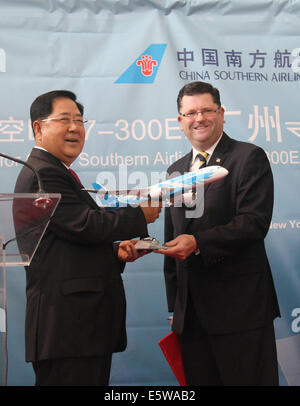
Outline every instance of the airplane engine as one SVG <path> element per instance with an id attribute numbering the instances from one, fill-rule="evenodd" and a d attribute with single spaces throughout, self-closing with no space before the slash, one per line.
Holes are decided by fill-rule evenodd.
<path id="1" fill-rule="evenodd" d="M 188 192 L 183 195 L 183 203 L 188 207 L 194 207 L 196 205 L 196 201 L 197 195 L 195 192 Z"/>

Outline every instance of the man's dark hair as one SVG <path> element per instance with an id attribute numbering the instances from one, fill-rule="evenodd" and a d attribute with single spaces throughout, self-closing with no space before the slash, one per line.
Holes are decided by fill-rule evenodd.
<path id="1" fill-rule="evenodd" d="M 198 94 L 203 94 L 208 93 L 212 96 L 214 103 L 221 107 L 220 94 L 218 89 L 213 87 L 211 84 L 204 82 L 196 81 L 198 82 L 192 82 L 187 84 L 180 89 L 177 99 L 177 104 L 178 112 L 180 112 L 182 98 L 187 95 L 188 96 L 192 96 Z"/>
<path id="2" fill-rule="evenodd" d="M 68 98 L 75 102 L 82 116 L 83 115 L 84 109 L 83 105 L 76 101 L 77 97 L 73 92 L 66 90 L 54 90 L 41 95 L 36 98 L 32 104 L 30 108 L 30 115 L 32 126 L 35 120 L 44 119 L 48 117 L 52 113 L 53 105 L 53 101 L 59 98 Z"/>

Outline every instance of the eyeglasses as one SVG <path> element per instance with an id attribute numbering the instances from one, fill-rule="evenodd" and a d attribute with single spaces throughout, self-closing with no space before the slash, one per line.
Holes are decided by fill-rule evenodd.
<path id="1" fill-rule="evenodd" d="M 69 126 L 73 122 L 78 126 L 85 126 L 83 125 L 89 121 L 82 118 L 78 118 L 74 119 L 67 117 L 50 117 L 52 118 L 48 118 L 44 119 L 38 121 L 42 122 L 55 121 L 56 121 L 60 123 L 61 125 L 65 126 Z"/>
<path id="2" fill-rule="evenodd" d="M 210 109 L 203 109 L 202 111 L 192 112 L 185 114 L 179 112 L 180 115 L 186 118 L 192 119 L 196 119 L 198 116 L 198 114 L 200 114 L 205 118 L 212 117 L 216 115 L 216 114 L 220 109 L 220 107 L 219 106 L 216 110 Z"/>

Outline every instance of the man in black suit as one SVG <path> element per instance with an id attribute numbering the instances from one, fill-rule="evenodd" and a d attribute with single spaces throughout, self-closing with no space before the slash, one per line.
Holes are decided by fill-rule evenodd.
<path id="1" fill-rule="evenodd" d="M 148 207 L 131 207 L 109 210 L 99 207 L 69 170 L 70 166 L 80 153 L 84 145 L 85 135 L 82 105 L 76 101 L 76 96 L 73 92 L 59 90 L 40 95 L 33 103 L 30 112 L 36 143 L 28 159 L 28 163 L 37 170 L 42 180 L 46 193 L 61 193 L 61 199 L 30 265 L 26 269 L 27 284 L 26 289 L 27 301 L 25 335 L 26 339 L 26 361 L 32 362 L 36 376 L 36 385 L 108 385 L 109 379 L 112 353 L 125 350 L 126 345 L 125 315 L 126 307 L 124 288 L 121 276 L 125 261 L 131 261 L 140 256 L 129 238 L 147 235 L 147 223 L 151 223 L 158 217 L 160 209 Z M 37 179 L 29 168 L 23 167 L 18 177 L 15 189 L 16 193 L 37 193 Z M 123 240 L 119 245 L 113 243 Z"/>
<path id="2" fill-rule="evenodd" d="M 178 119 L 181 129 L 192 144 L 193 150 L 168 168 L 168 175 L 183 173 L 199 168 L 203 162 L 207 165 L 221 165 L 230 172 L 225 178 L 205 186 L 203 216 L 195 215 L 185 207 L 171 207 L 165 209 L 165 238 L 170 249 L 158 252 L 166 255 L 164 268 L 169 312 L 174 312 L 172 330 L 179 335 L 185 372 L 188 385 L 278 385 L 277 361 L 273 321 L 280 313 L 264 243 L 271 219 L 273 206 L 273 178 L 268 160 L 263 150 L 255 145 L 234 140 L 223 132 L 224 110 L 221 105 L 219 91 L 208 83 L 194 82 L 183 87 L 178 94 Z"/>

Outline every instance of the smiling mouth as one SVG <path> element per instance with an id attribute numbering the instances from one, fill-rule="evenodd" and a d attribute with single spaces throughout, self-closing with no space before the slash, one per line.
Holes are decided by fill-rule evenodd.
<path id="1" fill-rule="evenodd" d="M 193 127 L 193 130 L 202 130 L 208 128 L 208 125 L 203 125 L 201 126 Z"/>
<path id="2" fill-rule="evenodd" d="M 72 143 L 77 143 L 80 141 L 76 139 L 67 139 L 64 141 Z"/>

